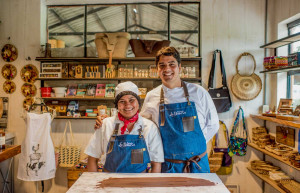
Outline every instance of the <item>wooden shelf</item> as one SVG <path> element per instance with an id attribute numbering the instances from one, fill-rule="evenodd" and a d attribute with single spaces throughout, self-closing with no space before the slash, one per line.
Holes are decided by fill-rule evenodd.
<path id="1" fill-rule="evenodd" d="M 269 121 L 283 125 L 284 125 L 296 128 L 300 128 L 300 121 L 291 121 L 279 119 L 273 117 L 269 117 L 260 115 L 257 115 L 251 114 L 250 117 L 259 119 Z"/>
<path id="2" fill-rule="evenodd" d="M 42 62 L 81 62 L 100 62 L 107 63 L 109 59 L 107 58 L 98 58 L 94 57 L 88 58 L 50 58 L 38 57 L 34 60 Z M 119 62 L 126 61 L 150 61 L 154 62 L 155 61 L 155 57 L 131 57 L 127 58 L 113 58 L 112 61 L 121 61 Z M 187 58 L 181 58 L 182 61 L 200 61 L 201 59 L 201 57 L 191 57 Z"/>
<path id="3" fill-rule="evenodd" d="M 291 71 L 300 70 L 300 65 L 296 65 L 298 66 L 290 66 L 277 69 L 273 69 L 269 70 L 260 71 L 260 73 L 270 73 L 270 74 L 274 73 L 274 74 L 276 73 L 287 72 Z"/>
<path id="4" fill-rule="evenodd" d="M 287 161 L 283 160 L 282 156 L 279 156 L 273 153 L 261 148 L 255 144 L 253 143 L 249 143 L 248 145 L 253 148 L 267 155 L 276 159 L 297 170 L 300 171 L 300 168 L 298 168 L 291 164 L 290 161 Z"/>
<path id="5" fill-rule="evenodd" d="M 266 182 L 276 189 L 277 190 L 282 193 L 286 193 L 286 191 L 285 191 L 279 187 L 275 181 L 271 179 L 270 179 L 268 175 L 263 175 L 258 172 L 259 171 L 254 170 L 250 167 L 247 167 L 247 169 L 261 179 L 265 182 Z"/>
<path id="6" fill-rule="evenodd" d="M 269 43 L 264 45 L 260 46 L 260 48 L 276 48 L 287 45 L 289 44 L 300 40 L 300 32 L 295 34 L 294 34 L 280 39 Z"/>
<path id="7" fill-rule="evenodd" d="M 55 119 L 96 119 L 96 117 L 87 117 L 85 116 L 81 117 L 77 117 L 63 116 L 56 116 Z"/>
<path id="8" fill-rule="evenodd" d="M 118 81 L 118 80 L 122 81 L 126 80 L 127 81 L 131 80 L 130 81 L 147 80 L 152 80 L 161 81 L 160 78 L 92 78 L 94 79 L 88 78 L 38 78 L 35 80 L 40 80 L 47 81 L 51 80 L 52 81 L 71 80 L 80 80 L 78 81 L 85 80 L 100 80 L 111 81 L 113 80 Z M 182 80 L 193 81 L 199 81 L 202 79 L 199 77 L 195 77 L 197 78 L 181 78 Z"/>
<path id="9" fill-rule="evenodd" d="M 47 100 L 62 100 L 66 101 L 75 100 L 85 100 L 83 101 L 91 100 L 96 101 L 94 100 L 98 101 L 96 100 L 105 101 L 114 101 L 115 99 L 116 98 L 108 97 L 101 98 L 93 97 L 41 97 L 42 99 Z M 140 100 L 144 100 L 146 98 L 144 97 L 139 97 L 142 99 Z"/>
<path id="10" fill-rule="evenodd" d="M 6 145 L 6 148 L 4 150 L 0 151 L 0 162 L 1 162 L 14 156 L 20 153 L 21 153 L 21 145 Z"/>

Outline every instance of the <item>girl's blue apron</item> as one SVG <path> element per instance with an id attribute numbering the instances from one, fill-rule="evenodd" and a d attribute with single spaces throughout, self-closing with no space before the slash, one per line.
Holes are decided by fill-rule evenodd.
<path id="1" fill-rule="evenodd" d="M 142 134 L 142 128 L 139 129 L 139 135 L 117 135 L 119 128 L 119 123 L 117 123 L 114 130 L 113 134 L 111 137 L 107 147 L 107 152 L 106 159 L 104 167 L 104 171 L 110 172 L 125 173 L 140 173 L 146 171 L 148 162 L 150 164 L 150 159 L 145 140 Z"/>
<path id="2" fill-rule="evenodd" d="M 189 101 L 189 96 L 185 82 L 182 82 L 182 84 L 187 102 L 170 104 L 164 104 L 164 95 L 163 88 L 161 88 L 160 102 L 160 106 L 159 108 L 160 112 L 159 119 L 160 131 L 163 143 L 164 151 L 165 161 L 162 165 L 162 173 L 180 173 L 184 172 L 193 173 L 210 173 L 208 158 L 206 151 L 207 147 L 206 144 L 206 140 L 202 132 L 198 119 L 196 108 L 194 102 Z"/>

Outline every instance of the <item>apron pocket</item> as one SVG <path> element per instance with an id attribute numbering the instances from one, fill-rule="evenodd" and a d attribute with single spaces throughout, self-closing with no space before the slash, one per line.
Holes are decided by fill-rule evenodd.
<path id="1" fill-rule="evenodd" d="M 194 116 L 190 116 L 192 117 L 182 117 L 182 121 L 183 127 L 184 132 L 187 132 L 194 131 Z"/>
<path id="2" fill-rule="evenodd" d="M 143 156 L 144 148 L 140 149 L 132 149 L 131 152 L 131 164 L 142 164 L 143 162 Z"/>

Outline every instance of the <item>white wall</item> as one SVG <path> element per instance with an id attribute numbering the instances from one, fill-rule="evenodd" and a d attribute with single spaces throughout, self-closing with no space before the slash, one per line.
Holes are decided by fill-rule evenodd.
<path id="1" fill-rule="evenodd" d="M 236 72 L 235 67 L 238 56 L 243 52 L 249 52 L 254 55 L 257 63 L 256 73 L 263 79 L 263 75 L 257 73 L 263 69 L 262 64 L 264 53 L 259 47 L 264 44 L 264 27 L 265 1 L 259 0 L 201 0 L 201 37 L 202 43 L 201 50 L 201 54 L 203 58 L 202 65 L 202 71 L 203 81 L 207 84 L 212 57 L 212 51 L 216 49 L 222 49 L 229 87 L 233 76 Z M 2 22 L 0 25 L 0 47 L 7 43 L 7 38 L 11 36 L 11 43 L 15 45 L 19 50 L 19 58 L 11 64 L 17 65 L 18 73 L 25 64 L 31 63 L 39 67 L 39 63 L 35 61 L 25 61 L 25 57 L 29 56 L 34 59 L 38 55 L 38 51 L 40 46 L 40 27 L 41 3 L 39 0 L 0 0 L 0 19 Z M 240 184 L 240 192 L 244 193 L 261 192 L 261 181 L 257 179 L 254 175 L 250 174 L 246 168 L 252 159 L 263 158 L 260 153 L 248 147 L 248 152 L 246 156 L 242 157 L 234 156 L 234 163 L 233 174 L 226 176 L 220 176 L 224 183 L 236 184 Z M 24 138 L 26 129 L 24 122 L 20 117 L 19 113 L 22 109 L 22 103 L 24 98 L 21 93 L 20 89 L 23 83 L 19 75 L 14 80 L 17 85 L 17 91 L 10 95 L 5 94 L 0 88 L 0 96 L 8 96 L 10 101 L 9 118 L 9 126 L 8 130 L 16 133 L 16 143 L 20 145 Z M 231 129 L 236 111 L 240 105 L 243 107 L 247 120 L 248 130 L 263 122 L 256 122 L 249 118 L 249 114 L 257 114 L 262 103 L 263 97 L 262 91 L 258 97 L 250 101 L 240 101 L 232 95 L 233 106 L 229 112 L 219 114 L 220 119 L 225 121 L 229 129 Z M 76 140 L 83 148 L 87 143 L 89 138 L 93 132 L 93 121 L 84 121 L 76 120 L 72 122 Z M 67 189 L 67 180 L 66 169 L 59 168 L 57 172 L 57 177 L 53 180 L 45 182 L 46 192 L 65 192 Z M 35 186 L 33 182 L 25 182 L 15 179 L 16 192 L 35 192 Z M 54 131 L 55 139 L 55 143 L 57 143 L 63 129 L 65 121 L 54 120 L 52 127 Z M 42 3 L 51 4 L 63 4 L 61 1 L 49 0 Z M 250 66 L 240 63 L 240 70 L 249 71 Z M 91 0 L 87 3 L 103 3 L 108 2 L 103 0 Z M 67 3 L 84 3 L 81 1 L 64 1 Z M 6 63 L 0 58 L 0 65 L 1 67 Z M 17 171 L 18 155 L 15 164 L 15 172 Z M 0 78 L 0 86 L 5 81 Z M 34 84 L 39 88 L 39 81 Z M 121 2 L 116 0 L 109 3 Z M 216 72 L 219 73 L 219 66 Z M 129 2 L 138 2 L 132 0 Z M 155 2 L 149 0 L 146 2 Z"/>

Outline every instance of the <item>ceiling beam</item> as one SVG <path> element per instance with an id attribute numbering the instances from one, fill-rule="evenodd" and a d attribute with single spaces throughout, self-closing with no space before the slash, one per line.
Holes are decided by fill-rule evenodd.
<path id="1" fill-rule="evenodd" d="M 198 21 L 198 17 L 196 16 L 191 15 L 187 13 L 183 12 L 173 9 L 169 10 L 172 12 L 170 13 L 175 13 L 182 16 Z M 162 6 L 164 5 L 155 4 L 151 4 L 152 6 L 162 9 L 166 11 L 168 11 L 168 7 Z"/>
<path id="2" fill-rule="evenodd" d="M 84 17 L 84 14 L 80 14 L 78 15 L 73 17 L 58 23 L 54 24 L 50 26 L 48 26 L 48 30 L 50 30 L 57 27 L 62 25 L 65 24 L 66 24 L 73 21 Z M 87 15 L 92 14 L 105 9 L 109 7 L 100 7 L 95 9 L 94 9 L 87 12 Z M 53 9 L 48 9 L 51 10 Z"/>

